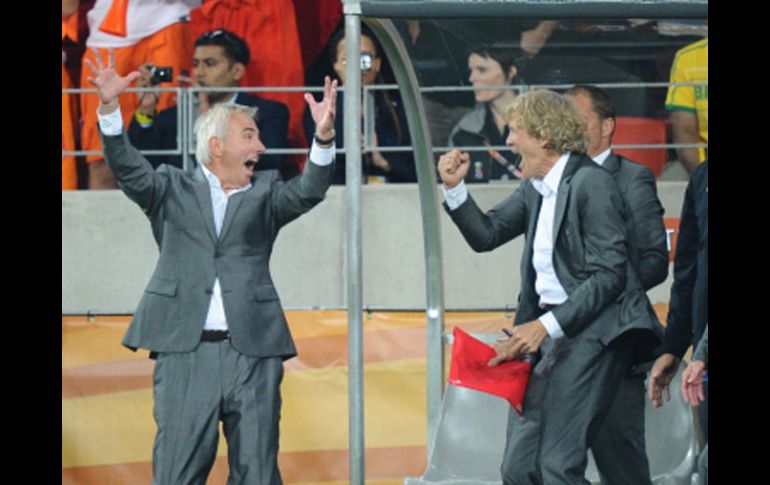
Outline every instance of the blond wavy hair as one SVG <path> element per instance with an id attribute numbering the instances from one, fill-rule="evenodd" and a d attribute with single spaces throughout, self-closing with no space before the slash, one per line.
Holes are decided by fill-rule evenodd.
<path id="1" fill-rule="evenodd" d="M 577 110 L 568 98 L 551 90 L 537 89 L 517 96 L 505 109 L 505 118 L 508 123 L 513 122 L 535 139 L 548 141 L 544 147 L 558 155 L 568 152 L 578 152 L 585 153 L 589 145 L 586 120 Z"/>

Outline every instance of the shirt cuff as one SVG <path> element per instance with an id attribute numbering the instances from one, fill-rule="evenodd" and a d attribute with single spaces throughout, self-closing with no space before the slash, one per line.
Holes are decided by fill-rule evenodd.
<path id="1" fill-rule="evenodd" d="M 314 140 L 311 147 L 310 156 L 310 161 L 316 165 L 321 166 L 328 166 L 333 162 L 335 154 L 335 149 L 336 147 L 334 143 L 328 148 L 324 148 L 318 145 Z"/>
<path id="2" fill-rule="evenodd" d="M 123 122 L 120 107 L 119 107 L 114 111 L 106 115 L 101 114 L 97 109 L 98 122 L 102 133 L 107 136 L 111 136 L 120 135 L 123 130 Z"/>
<path id="3" fill-rule="evenodd" d="M 454 210 L 465 202 L 468 196 L 468 192 L 463 180 L 461 180 L 459 184 L 452 188 L 447 188 L 445 184 L 442 184 L 441 187 L 444 193 L 445 200 L 450 210 Z"/>
<path id="4" fill-rule="evenodd" d="M 553 339 L 561 338 L 565 335 L 563 331 L 552 312 L 550 311 L 538 318 L 545 327 L 549 335 Z"/>

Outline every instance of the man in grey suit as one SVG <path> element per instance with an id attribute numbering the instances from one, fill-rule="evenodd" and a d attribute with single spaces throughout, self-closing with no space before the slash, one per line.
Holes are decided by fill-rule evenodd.
<path id="1" fill-rule="evenodd" d="M 220 102 L 196 120 L 198 168 L 189 172 L 164 164 L 156 170 L 126 139 L 117 98 L 140 74 L 136 71 L 122 77 L 115 70 L 112 50 L 107 67 L 97 54 L 98 67 L 88 63 L 100 98 L 99 121 L 107 161 L 125 194 L 142 208 L 149 219 L 161 255 L 122 343 L 128 347 L 149 349 L 156 358 L 153 387 L 157 431 L 153 451 L 153 484 L 205 484 L 216 455 L 220 420 L 228 443 L 229 484 L 282 484 L 277 462 L 283 361 L 297 354 L 269 269 L 269 258 L 279 229 L 322 201 L 329 184 L 334 156 L 334 129 L 336 85 L 327 78 L 321 103 L 306 95 L 316 126 L 315 138 L 304 173 L 285 184 L 276 170 L 253 172 L 264 149 L 254 117 L 254 108 Z"/>
<path id="2" fill-rule="evenodd" d="M 615 128 L 615 110 L 610 98 L 604 90 L 591 85 L 576 85 L 565 93 L 587 121 L 587 131 L 590 139 L 587 154 L 597 163 L 609 171 L 617 182 L 627 207 L 626 225 L 630 257 L 644 290 L 648 291 L 665 280 L 669 265 L 665 230 L 663 219 L 664 210 L 657 196 L 655 178 L 650 169 L 613 153 L 610 148 Z M 591 447 L 603 485 L 651 485 L 651 480 L 645 442 L 645 388 L 646 366 L 635 367 L 622 380 L 615 400 Z"/>
<path id="3" fill-rule="evenodd" d="M 449 214 L 471 247 L 477 251 L 490 251 L 524 233 L 526 239 L 521 262 L 522 285 L 511 338 L 493 344 L 497 354 L 488 365 L 537 353 L 541 356 L 529 380 L 521 418 L 512 410 L 509 414 L 507 440 L 501 471 L 504 484 L 585 484 L 586 451 L 613 400 L 619 383 L 634 361 L 636 349 L 651 350 L 658 342 L 654 314 L 628 258 L 624 200 L 612 175 L 584 154 L 588 146 L 585 120 L 566 97 L 550 91 L 538 90 L 519 95 L 505 111 L 510 133 L 506 143 L 522 157 L 521 169 L 525 178 L 509 197 L 484 214 L 477 206 L 462 181 L 471 163 L 468 155 L 455 150 L 440 157 L 438 165 Z"/>

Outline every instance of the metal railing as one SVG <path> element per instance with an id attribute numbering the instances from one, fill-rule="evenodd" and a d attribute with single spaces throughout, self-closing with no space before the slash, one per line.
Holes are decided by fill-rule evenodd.
<path id="1" fill-rule="evenodd" d="M 158 92 L 175 92 L 177 97 L 177 126 L 182 128 L 177 130 L 177 141 L 175 149 L 139 150 L 143 155 L 182 155 L 183 167 L 188 168 L 190 163 L 190 155 L 195 154 L 194 137 L 192 131 L 196 109 L 197 92 L 257 93 L 274 92 L 322 92 L 322 87 L 284 87 L 274 86 L 270 87 L 216 88 L 212 87 L 168 88 L 129 88 L 125 93 Z M 363 125 L 364 141 L 360 151 L 365 154 L 377 151 L 384 153 L 410 152 L 414 149 L 412 145 L 386 146 L 378 146 L 373 142 L 376 129 L 374 93 L 378 91 L 399 90 L 398 84 L 379 84 L 363 86 Z M 480 87 L 468 86 L 439 86 L 419 88 L 420 94 L 454 92 L 514 90 L 521 92 L 536 89 L 564 90 L 570 88 L 574 84 L 518 84 Z M 708 86 L 708 83 L 673 83 L 660 82 L 656 83 L 599 83 L 595 86 L 605 89 L 629 89 L 668 88 L 672 86 Z M 708 143 L 665 143 L 661 144 L 613 144 L 612 149 L 650 149 L 708 148 Z M 465 151 L 474 150 L 508 150 L 507 146 L 445 146 L 432 146 L 432 153 L 444 153 L 454 148 L 458 148 Z M 271 147 L 264 152 L 268 155 L 303 155 L 307 153 L 307 148 L 281 148 Z M 62 156 L 103 155 L 103 150 L 62 150 Z M 95 88 L 62 89 L 62 95 L 98 92 Z M 346 153 L 344 147 L 338 147 L 337 152 L 341 154 Z M 187 146 L 186 151 L 181 148 Z"/>

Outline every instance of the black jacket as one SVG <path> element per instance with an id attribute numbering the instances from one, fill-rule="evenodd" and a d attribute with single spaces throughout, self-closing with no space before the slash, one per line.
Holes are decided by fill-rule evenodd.
<path id="1" fill-rule="evenodd" d="M 267 148 L 288 148 L 287 136 L 289 119 L 289 111 L 285 104 L 240 92 L 236 98 L 235 103 L 258 108 L 257 119 L 257 125 L 260 131 L 260 139 Z M 158 113 L 152 125 L 144 128 L 133 117 L 128 129 L 128 136 L 133 146 L 140 150 L 174 150 L 177 146 L 177 106 L 172 106 Z M 146 157 L 153 167 L 157 169 L 162 164 L 168 164 L 182 169 L 182 155 L 156 155 Z M 267 155 L 260 157 L 256 170 L 279 169 L 283 166 L 284 156 Z"/>

